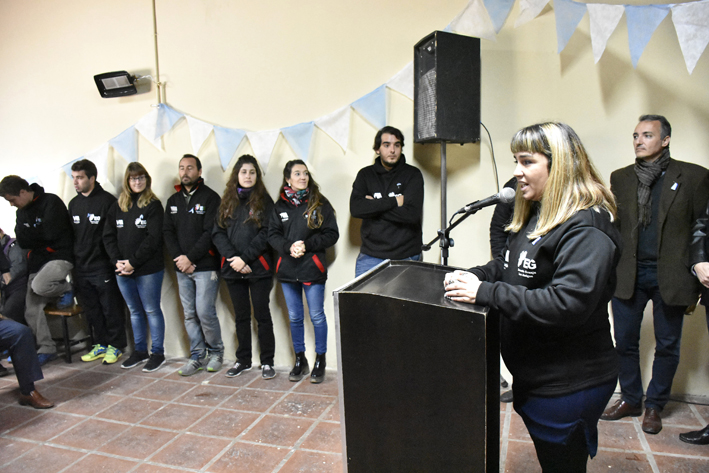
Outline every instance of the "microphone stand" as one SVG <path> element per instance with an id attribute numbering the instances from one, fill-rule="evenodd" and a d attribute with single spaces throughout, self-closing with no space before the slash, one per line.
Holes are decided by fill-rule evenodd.
<path id="1" fill-rule="evenodd" d="M 427 244 L 422 246 L 422 251 L 429 251 L 435 242 L 440 240 L 439 246 L 441 249 L 442 264 L 447 266 L 448 262 L 449 248 L 454 246 L 454 240 L 450 236 L 450 232 L 463 221 L 473 214 L 474 214 L 483 207 L 479 207 L 465 212 L 463 216 L 458 219 L 443 230 L 439 229 L 437 232 L 437 236 Z"/>

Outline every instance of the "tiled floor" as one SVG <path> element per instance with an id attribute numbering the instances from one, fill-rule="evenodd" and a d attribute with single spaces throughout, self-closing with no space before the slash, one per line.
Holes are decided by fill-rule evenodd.
<path id="1" fill-rule="evenodd" d="M 142 373 L 139 369 L 123 370 L 117 365 L 105 366 L 98 362 L 82 363 L 75 354 L 72 365 L 58 359 L 45 367 L 45 379 L 37 384 L 38 390 L 57 404 L 53 410 L 41 411 L 17 405 L 17 384 L 14 376 L 0 378 L 0 472 L 44 473 L 153 472 L 158 473 L 181 472 L 342 472 L 342 462 L 338 395 L 335 373 L 330 371 L 324 384 L 314 385 L 308 382 L 290 383 L 285 370 L 280 370 L 274 380 L 262 380 L 258 368 L 232 379 L 224 377 L 226 368 L 215 374 L 203 372 L 189 378 L 182 378 L 175 372 L 185 360 L 172 359 L 156 373 Z M 589 472 L 709 472 L 709 447 L 686 445 L 677 438 L 679 432 L 701 428 L 709 422 L 709 407 L 672 403 L 665 410 L 663 431 L 655 436 L 643 434 L 638 419 L 600 423 L 600 447 L 598 456 L 589 463 Z M 532 444 L 521 420 L 507 404 L 501 404 L 501 472 L 540 472 Z"/>

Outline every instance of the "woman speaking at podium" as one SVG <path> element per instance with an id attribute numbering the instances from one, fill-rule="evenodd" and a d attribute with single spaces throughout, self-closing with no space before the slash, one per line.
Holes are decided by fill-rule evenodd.
<path id="1" fill-rule="evenodd" d="M 615 270 L 620 254 L 620 237 L 613 225 L 616 209 L 613 196 L 593 166 L 579 138 L 569 126 L 561 123 L 544 123 L 527 127 L 517 132 L 510 145 L 517 165 L 514 174 L 518 181 L 513 219 L 507 228 L 510 232 L 506 248 L 499 257 L 482 266 L 446 274 L 444 283 L 447 297 L 452 300 L 486 306 L 500 314 L 502 356 L 513 377 L 514 409 L 520 414 L 532 438 L 543 472 L 585 472 L 589 453 L 593 457 L 597 450 L 597 423 L 616 386 L 618 362 L 610 332 L 608 305 L 615 288 Z"/>

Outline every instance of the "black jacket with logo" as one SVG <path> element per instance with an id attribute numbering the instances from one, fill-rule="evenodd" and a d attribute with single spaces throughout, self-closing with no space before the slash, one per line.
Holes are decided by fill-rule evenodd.
<path id="1" fill-rule="evenodd" d="M 168 199 L 165 209 L 165 217 L 163 231 L 165 243 L 168 253 L 172 259 L 184 254 L 196 266 L 195 271 L 219 271 L 219 256 L 212 242 L 211 234 L 221 200 L 220 196 L 205 184 L 201 177 L 196 184 L 188 205 L 185 199 L 185 193 L 181 185 L 174 186 L 177 192 Z"/>
<path id="2" fill-rule="evenodd" d="M 106 221 L 106 217 L 111 206 L 116 202 L 116 198 L 111 194 L 103 189 L 97 181 L 93 190 L 88 196 L 78 193 L 69 203 L 68 207 L 69 215 L 73 223 L 74 233 L 74 243 L 75 271 L 79 274 L 89 274 L 114 270 L 104 245 L 103 238 L 103 231 Z"/>
<path id="3" fill-rule="evenodd" d="M 326 249 L 334 245 L 339 238 L 339 233 L 335 213 L 330 203 L 323 196 L 322 201 L 323 205 L 317 210 L 323 214 L 323 223 L 318 229 L 312 229 L 308 227 L 305 215 L 307 204 L 305 203 L 297 207 L 282 195 L 275 204 L 269 225 L 268 238 L 269 242 L 279 256 L 276 265 L 276 273 L 278 280 L 286 282 L 299 282 L 324 283 L 327 279 L 326 256 Z M 290 257 L 290 248 L 293 243 L 301 240 L 305 243 L 306 254 L 299 258 Z"/>
<path id="4" fill-rule="evenodd" d="M 55 260 L 64 260 L 73 263 L 73 235 L 66 206 L 62 200 L 54 194 L 44 192 L 44 188 L 35 183 L 29 185 L 34 194 L 34 200 L 16 212 L 16 239 L 20 247 L 28 251 L 28 269 L 30 274 L 35 273 L 47 262 Z"/>
<path id="5" fill-rule="evenodd" d="M 470 270 L 483 282 L 477 291 L 476 302 L 501 314 L 501 348 L 504 361 L 514 378 L 515 390 L 541 396 L 560 396 L 613 381 L 618 375 L 618 359 L 610 332 L 608 305 L 616 286 L 615 270 L 621 254 L 620 235 L 613 225 L 608 212 L 589 209 L 578 212 L 568 220 L 532 242 L 526 235 L 537 225 L 536 213 L 519 233 L 511 233 L 506 247 L 502 254 L 487 264 Z"/>
<path id="6" fill-rule="evenodd" d="M 350 200 L 350 212 L 353 217 L 362 219 L 361 234 L 362 245 L 361 252 L 370 256 L 387 259 L 403 259 L 422 253 L 422 220 L 424 189 L 423 177 L 420 170 L 406 163 L 406 157 L 402 154 L 396 165 L 389 172 L 382 166 L 380 157 L 376 158 L 375 163 L 360 170 L 354 182 Z M 404 195 L 404 205 L 399 208 L 395 196 L 399 194 Z M 367 194 L 374 199 L 366 199 Z"/>
<path id="7" fill-rule="evenodd" d="M 112 205 L 107 215 L 104 230 L 104 244 L 114 269 L 117 261 L 127 259 L 135 269 L 132 276 L 142 276 L 155 273 L 164 269 L 163 245 L 162 232 L 164 213 L 160 200 L 153 200 L 145 207 L 139 208 L 137 204 L 137 195 L 133 195 L 133 204 L 126 213 L 121 210 L 117 201 Z"/>
<path id="8" fill-rule="evenodd" d="M 212 235 L 213 241 L 221 255 L 221 272 L 223 277 L 227 279 L 243 279 L 272 277 L 273 267 L 273 260 L 270 247 L 268 243 L 268 233 L 269 221 L 273 213 L 273 203 L 270 196 L 266 195 L 264 209 L 261 217 L 261 227 L 253 221 L 247 221 L 251 212 L 248 206 L 248 199 L 242 199 L 227 222 L 227 228 L 222 228 L 215 223 Z M 232 269 L 227 259 L 238 255 L 251 268 L 252 272 L 247 274 L 238 273 Z"/>

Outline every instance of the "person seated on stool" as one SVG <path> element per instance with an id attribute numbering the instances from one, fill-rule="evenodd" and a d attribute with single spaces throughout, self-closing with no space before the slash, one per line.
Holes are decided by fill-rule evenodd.
<path id="1" fill-rule="evenodd" d="M 34 337 L 30 328 L 5 317 L 0 314 L 0 351 L 8 351 L 13 361 L 14 370 L 19 384 L 20 392 L 19 404 L 31 406 L 36 409 L 46 409 L 54 407 L 54 403 L 42 396 L 35 388 L 34 382 L 43 379 L 43 375 L 34 343 Z"/>

